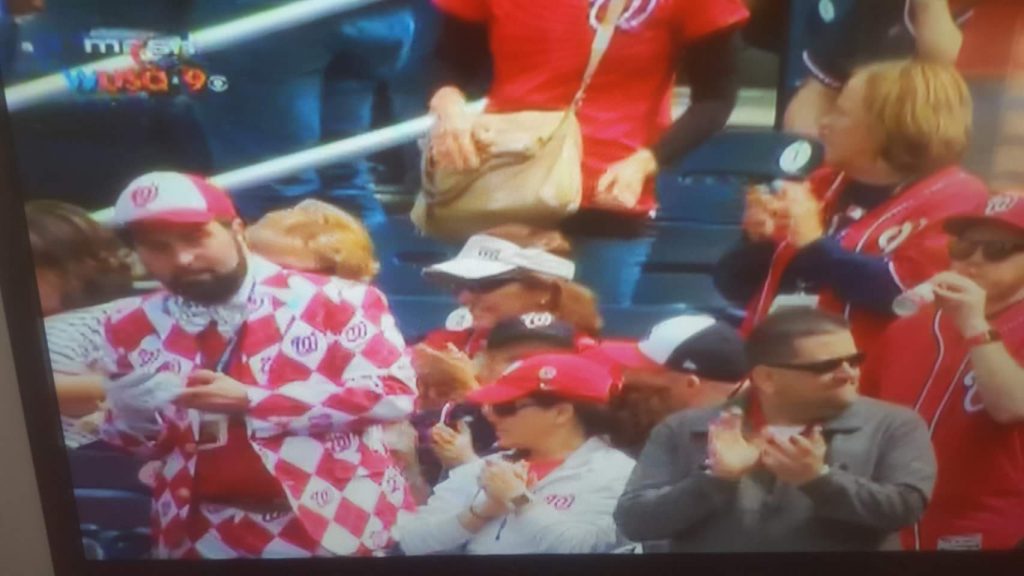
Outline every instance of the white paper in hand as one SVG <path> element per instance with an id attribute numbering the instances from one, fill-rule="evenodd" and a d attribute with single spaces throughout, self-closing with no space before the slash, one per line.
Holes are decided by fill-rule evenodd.
<path id="1" fill-rule="evenodd" d="M 108 380 L 106 388 L 107 398 L 116 420 L 122 424 L 125 429 L 147 436 L 158 433 L 162 425 L 156 413 L 171 405 L 185 387 L 183 379 L 175 374 L 164 372 L 156 374 L 135 373 L 113 380 Z"/>

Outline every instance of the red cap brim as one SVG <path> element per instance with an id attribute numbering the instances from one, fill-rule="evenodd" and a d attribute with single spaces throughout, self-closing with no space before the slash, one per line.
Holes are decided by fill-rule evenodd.
<path id="1" fill-rule="evenodd" d="M 662 366 L 649 358 L 639 350 L 637 344 L 630 342 L 605 342 L 583 353 L 586 357 L 600 361 L 609 362 L 623 369 L 652 371 L 662 369 Z"/>
<path id="2" fill-rule="evenodd" d="M 127 226 L 150 225 L 193 225 L 206 224 L 217 219 L 216 216 L 205 211 L 193 210 L 177 210 L 156 213 L 134 219 L 123 224 Z"/>
<path id="3" fill-rule="evenodd" d="M 516 400 L 529 395 L 531 391 L 520 388 L 495 383 L 480 388 L 467 395 L 466 400 L 472 403 L 484 405 L 489 405 L 500 404 Z"/>

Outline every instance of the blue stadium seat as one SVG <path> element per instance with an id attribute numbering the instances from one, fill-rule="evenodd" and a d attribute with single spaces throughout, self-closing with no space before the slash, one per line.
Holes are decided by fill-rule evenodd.
<path id="1" fill-rule="evenodd" d="M 89 446 L 68 452 L 74 488 L 93 489 L 118 490 L 149 495 L 149 489 L 138 480 L 138 472 L 145 461 L 131 455 L 118 451 L 112 447 L 98 448 Z"/>
<path id="2" fill-rule="evenodd" d="M 83 489 L 79 488 L 74 490 L 80 525 L 94 525 L 104 531 L 115 530 L 132 530 L 149 525 L 151 505 L 151 496 L 121 490 Z"/>
<path id="3" fill-rule="evenodd" d="M 396 318 L 399 329 L 409 344 L 417 343 L 429 332 L 443 327 L 449 314 L 459 306 L 454 297 L 448 296 L 388 296 L 392 312 Z"/>
<path id="4" fill-rule="evenodd" d="M 129 530 L 109 530 L 102 533 L 99 538 L 98 543 L 102 549 L 105 560 L 136 560 L 149 558 L 152 548 L 152 540 L 151 531 L 143 526 Z"/>
<path id="5" fill-rule="evenodd" d="M 722 256 L 742 238 L 740 227 L 724 225 L 674 222 L 655 222 L 655 239 L 644 270 L 667 272 L 673 270 L 693 272 L 709 272 Z"/>
<path id="6" fill-rule="evenodd" d="M 444 293 L 436 286 L 422 278 L 422 271 L 424 267 L 454 256 L 461 246 L 445 244 L 419 234 L 407 216 L 390 216 L 385 223 L 374 230 L 373 239 L 381 266 L 377 284 L 385 294 L 392 298 L 396 296 L 440 296 Z"/>
<path id="7" fill-rule="evenodd" d="M 821 163 L 823 154 L 820 144 L 795 136 L 765 129 L 734 129 L 724 131 L 713 137 L 674 166 L 667 167 L 660 173 L 657 184 L 660 207 L 656 217 L 660 220 L 697 222 L 711 224 L 739 224 L 742 213 L 744 190 L 750 183 L 767 182 L 781 178 L 802 179 Z M 804 162 L 799 162 L 793 157 L 783 158 L 799 141 L 807 154 Z"/>

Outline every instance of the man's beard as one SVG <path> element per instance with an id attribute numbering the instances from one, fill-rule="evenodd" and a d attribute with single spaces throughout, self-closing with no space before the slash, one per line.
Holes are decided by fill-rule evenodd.
<path id="1" fill-rule="evenodd" d="M 234 239 L 239 263 L 231 270 L 221 273 L 214 273 L 207 279 L 187 279 L 175 278 L 166 282 L 166 286 L 170 291 L 187 299 L 205 305 L 211 305 L 225 302 L 238 292 L 243 283 L 248 271 L 246 254 L 239 241 Z"/>

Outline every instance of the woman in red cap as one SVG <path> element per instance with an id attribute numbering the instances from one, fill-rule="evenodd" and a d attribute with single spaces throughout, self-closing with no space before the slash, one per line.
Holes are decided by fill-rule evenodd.
<path id="1" fill-rule="evenodd" d="M 414 513 L 400 513 L 398 526 L 400 547 L 407 554 L 451 553 L 486 554 L 587 553 L 608 552 L 622 544 L 611 514 L 635 463 L 632 459 L 610 446 L 604 436 L 611 430 L 607 402 L 620 384 L 619 376 L 607 365 L 573 355 L 549 354 L 532 357 L 514 365 L 497 381 L 470 394 L 470 401 L 483 405 L 485 415 L 493 423 L 502 453 L 452 469 L 448 479 L 437 486 L 429 501 Z"/>

